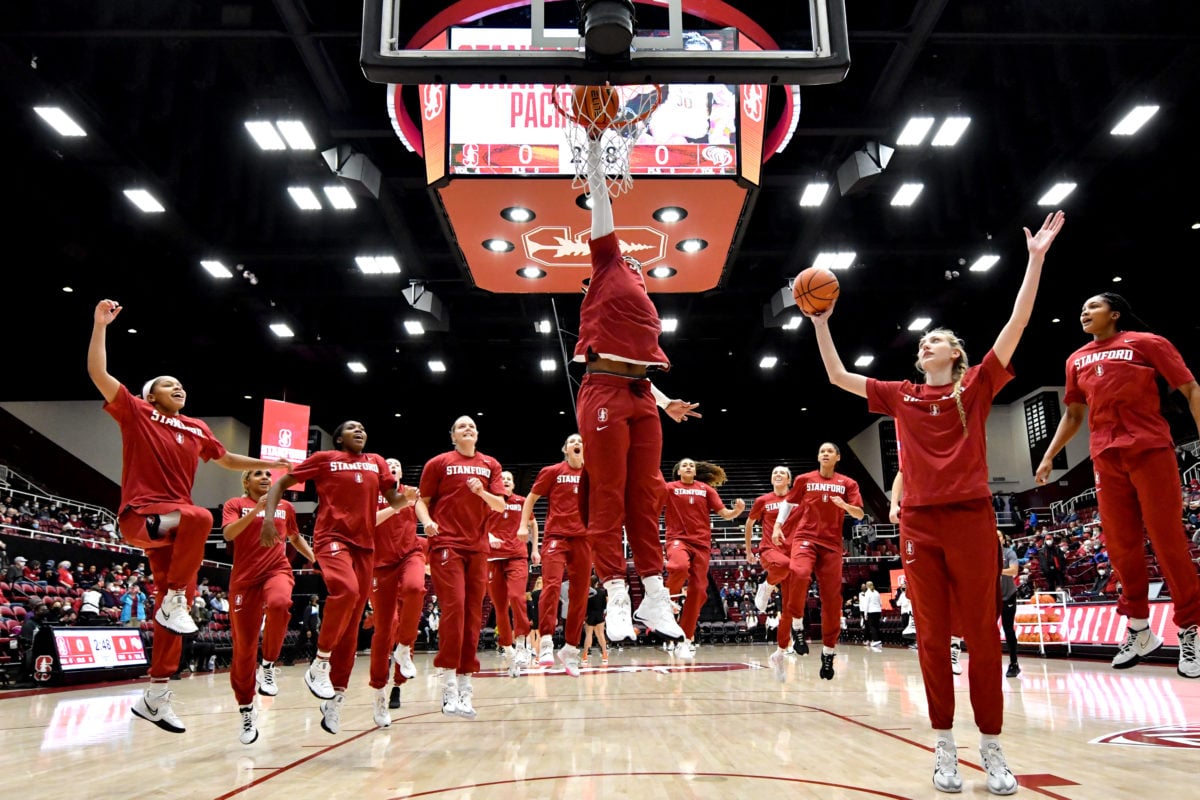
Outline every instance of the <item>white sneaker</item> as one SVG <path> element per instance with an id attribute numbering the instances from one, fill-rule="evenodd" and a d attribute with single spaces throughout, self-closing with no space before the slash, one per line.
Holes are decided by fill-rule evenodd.
<path id="1" fill-rule="evenodd" d="M 444 683 L 442 689 L 442 713 L 447 716 L 457 716 L 459 705 L 459 692 L 457 683 Z"/>
<path id="2" fill-rule="evenodd" d="M 477 715 L 473 705 L 473 687 L 469 685 L 459 687 L 456 714 L 464 719 L 474 720 Z"/>
<path id="3" fill-rule="evenodd" d="M 173 692 L 165 690 L 161 693 L 152 693 L 153 689 L 146 689 L 131 709 L 134 715 L 151 722 L 166 731 L 174 733 L 183 733 L 186 729 L 182 722 L 173 711 L 172 704 Z"/>
<path id="4" fill-rule="evenodd" d="M 333 698 L 323 702 L 320 706 L 323 716 L 320 726 L 330 734 L 337 734 L 340 730 L 340 713 L 345 700 L 344 694 L 338 693 Z"/>
<path id="5" fill-rule="evenodd" d="M 675 655 L 680 658 L 690 659 L 695 657 L 696 651 L 694 643 L 690 640 L 685 640 L 676 644 L 674 650 Z"/>
<path id="6" fill-rule="evenodd" d="M 518 654 L 522 651 L 518 647 L 512 646 L 505 647 L 505 656 L 508 660 L 507 674 L 511 678 L 516 678 L 520 677 L 521 671 L 521 666 L 518 659 Z"/>
<path id="7" fill-rule="evenodd" d="M 392 655 L 394 662 L 398 667 L 402 676 L 407 679 L 411 679 L 416 677 L 416 672 L 415 665 L 412 659 L 412 650 L 411 645 L 397 644 Z"/>
<path id="8" fill-rule="evenodd" d="M 1194 624 L 1178 631 L 1180 647 L 1179 662 L 1177 669 L 1179 675 L 1188 678 L 1200 678 L 1200 656 L 1197 649 L 1197 640 L 1198 626 Z"/>
<path id="9" fill-rule="evenodd" d="M 754 600 L 755 607 L 762 613 L 766 612 L 774 587 L 765 580 L 757 588 Z"/>
<path id="10" fill-rule="evenodd" d="M 613 590 L 609 592 L 606 610 L 606 633 L 610 641 L 636 640 L 636 634 L 633 628 L 631 612 L 631 603 L 627 587 L 623 586 L 618 590 Z"/>
<path id="11" fill-rule="evenodd" d="M 982 765 L 987 775 L 986 785 L 989 792 L 998 795 L 1011 795 L 1017 792 L 1018 785 L 1014 775 L 1009 768 L 999 742 L 993 741 L 980 748 L 980 753 Z"/>
<path id="12" fill-rule="evenodd" d="M 558 652 L 557 657 L 564 667 L 566 674 L 572 677 L 579 677 L 580 673 L 580 653 L 579 648 L 566 644 Z"/>
<path id="13" fill-rule="evenodd" d="M 1122 644 L 1111 663 L 1113 669 L 1125 669 L 1133 667 L 1145 657 L 1159 648 L 1163 642 L 1162 638 L 1157 635 L 1148 626 L 1140 630 L 1128 629 L 1126 641 Z M 1181 648 L 1181 665 L 1182 663 L 1182 646 Z"/>
<path id="14" fill-rule="evenodd" d="M 786 670 L 787 666 L 786 659 L 786 652 L 777 647 L 768 659 L 768 665 L 772 668 L 775 679 L 781 683 L 785 682 L 787 677 Z"/>
<path id="15" fill-rule="evenodd" d="M 960 661 L 961 649 L 958 644 L 952 644 L 950 650 L 950 658 L 952 673 L 956 675 L 961 675 L 963 672 L 963 668 Z"/>
<path id="16" fill-rule="evenodd" d="M 680 640 L 685 638 L 684 633 L 678 624 L 670 610 L 670 599 L 668 590 L 663 587 L 656 592 L 648 592 L 643 599 L 634 615 L 636 619 L 644 624 L 651 630 L 668 639 Z"/>
<path id="17" fill-rule="evenodd" d="M 957 793 L 962 791 L 963 783 L 958 768 L 958 759 L 955 745 L 947 739 L 938 739 L 935 748 L 935 769 L 933 775 L 933 785 L 940 791 L 950 793 Z"/>
<path id="18" fill-rule="evenodd" d="M 544 668 L 552 668 L 555 663 L 554 644 L 552 636 L 545 635 L 541 638 L 538 665 Z"/>
<path id="19" fill-rule="evenodd" d="M 532 654 L 528 648 L 523 646 L 517 646 L 513 660 L 513 664 L 519 669 L 527 668 L 530 662 Z"/>
<path id="20" fill-rule="evenodd" d="M 306 684 L 314 696 L 320 699 L 334 699 L 335 691 L 330 680 L 330 664 L 329 660 L 315 659 L 305 673 L 304 678 Z"/>
<path id="21" fill-rule="evenodd" d="M 246 746 L 253 743 L 257 740 L 259 733 L 256 727 L 257 712 L 252 705 L 240 707 L 238 710 L 241 716 L 241 730 L 239 736 L 239 741 Z"/>
<path id="22" fill-rule="evenodd" d="M 389 709 L 389 700 L 387 686 L 383 688 L 374 690 L 373 703 L 373 718 L 377 726 L 381 728 L 385 728 L 390 727 L 391 721 Z"/>
<path id="23" fill-rule="evenodd" d="M 190 607 L 185 593 L 177 590 L 168 590 L 161 605 L 156 612 L 155 621 L 170 631 L 182 635 L 196 633 L 198 628 L 190 613 Z"/>
<path id="24" fill-rule="evenodd" d="M 256 672 L 256 681 L 258 693 L 265 696 L 276 696 L 279 690 L 276 681 L 276 670 L 274 666 L 266 667 L 260 664 Z"/>

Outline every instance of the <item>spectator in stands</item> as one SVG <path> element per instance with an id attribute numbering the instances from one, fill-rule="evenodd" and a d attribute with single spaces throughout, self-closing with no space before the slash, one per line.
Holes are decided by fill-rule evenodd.
<path id="1" fill-rule="evenodd" d="M 953 732 L 955 693 L 950 661 L 951 614 L 971 649 L 970 695 L 981 737 L 980 751 L 989 791 L 1009 795 L 1017 790 L 1016 778 L 1008 767 L 998 737 L 1004 720 L 1000 644 L 996 634 L 998 569 L 995 538 L 996 519 L 988 484 L 986 423 L 995 396 L 1013 376 L 1009 364 L 1032 312 L 1044 257 L 1064 222 L 1061 211 L 1048 215 L 1036 235 L 1025 229 L 1029 260 L 1010 317 L 979 367 L 969 367 L 962 341 L 949 330 L 936 329 L 925 334 L 919 343 L 917 367 L 926 376 L 923 385 L 905 381 L 887 382 L 848 372 L 839 356 L 828 325 L 837 304 L 810 317 L 830 383 L 869 400 L 870 411 L 895 416 L 904 460 L 904 488 L 900 521 L 905 574 L 914 597 L 920 660 L 935 740 L 934 786 L 942 791 L 962 791 Z"/>
<path id="2" fill-rule="evenodd" d="M 146 610 L 145 599 L 138 584 L 134 584 L 125 593 L 121 601 L 121 607 L 120 624 L 125 625 L 139 626 L 146 618 Z"/>
<path id="3" fill-rule="evenodd" d="M 75 587 L 75 579 L 72 570 L 72 563 L 68 560 L 63 560 L 58 563 L 57 568 L 57 585 L 70 589 Z"/>
<path id="4" fill-rule="evenodd" d="M 1048 583 L 1048 590 L 1053 591 L 1065 589 L 1065 574 L 1067 566 L 1067 560 L 1060 544 L 1055 541 L 1052 535 L 1047 534 L 1045 538 L 1041 549 L 1038 555 L 1041 573 Z"/>
<path id="5" fill-rule="evenodd" d="M 347 420 L 333 430 L 334 449 L 317 451 L 273 483 L 266 497 L 260 539 L 263 545 L 271 548 L 280 539 L 274 518 L 284 492 L 301 481 L 313 480 L 318 497 L 317 519 L 314 525 L 313 546 L 329 593 L 326 602 L 324 623 L 318 638 L 318 651 L 304 677 L 311 694 L 322 700 L 322 729 L 334 735 L 340 731 L 340 716 L 355 659 L 359 629 L 370 594 L 378 496 L 382 496 L 396 509 L 405 507 L 415 496 L 415 491 L 397 492 L 397 483 L 382 456 L 364 451 L 368 438 L 364 425 L 356 420 Z"/>
<path id="6" fill-rule="evenodd" d="M 1088 590 L 1081 592 L 1081 596 L 1085 596 L 1091 598 L 1103 598 L 1112 592 L 1112 585 L 1114 578 L 1107 564 L 1098 564 L 1096 567 L 1096 576 L 1091 586 Z"/>
<path id="7" fill-rule="evenodd" d="M 11 584 L 25 579 L 25 571 L 27 560 L 24 556 L 16 556 L 5 572 L 5 581 Z"/>
<path id="8" fill-rule="evenodd" d="M 1200 387 L 1176 347 L 1164 338 L 1147 331 L 1124 297 L 1107 291 L 1086 299 L 1080 317 L 1082 329 L 1094 339 L 1071 355 L 1066 364 L 1065 412 L 1035 474 L 1038 484 L 1049 482 L 1053 458 L 1081 428 L 1086 414 L 1089 430 L 1089 449 L 1095 472 L 1100 516 L 1104 519 L 1113 565 L 1125 589 L 1117 607 L 1128 619 L 1128 637 L 1112 661 L 1113 668 L 1130 668 L 1163 644 L 1161 638 L 1149 627 L 1148 571 L 1142 548 L 1148 536 L 1174 601 L 1174 621 L 1179 630 L 1179 675 L 1200 679 L 1200 651 L 1196 640 L 1200 624 L 1200 581 L 1183 532 L 1182 488 L 1168 421 L 1162 416 L 1159 380 L 1185 396 L 1193 422 L 1200 429 Z"/>
<path id="9" fill-rule="evenodd" d="M 180 414 L 188 397 L 180 381 L 165 375 L 147 381 L 137 398 L 108 372 L 106 330 L 122 310 L 117 302 L 105 299 L 96 304 L 87 357 L 88 374 L 106 402 L 104 408 L 120 426 L 122 441 L 121 527 L 124 540 L 145 550 L 159 579 L 154 646 L 151 652 L 150 685 L 132 708 L 132 713 L 170 732 L 181 733 L 186 729 L 171 707 L 172 694 L 166 683 L 177 670 L 183 635 L 197 631 L 190 614 L 189 588 L 194 586 L 213 521 L 211 512 L 192 503 L 191 493 L 199 460 L 203 459 L 235 471 L 259 467 L 289 469 L 287 461 L 267 462 L 227 452 L 203 421 Z"/>

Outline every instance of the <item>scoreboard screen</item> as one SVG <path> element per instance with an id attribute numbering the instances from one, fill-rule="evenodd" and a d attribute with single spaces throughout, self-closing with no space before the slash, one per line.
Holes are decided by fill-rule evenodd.
<path id="1" fill-rule="evenodd" d="M 574 175 L 580 154 L 572 149 L 564 127 L 567 123 L 554 105 L 570 110 L 573 87 L 541 84 L 457 84 L 450 87 L 448 107 L 449 129 L 447 154 L 449 175 Z M 696 175 L 735 176 L 738 165 L 739 86 L 720 84 L 664 84 L 661 103 L 649 117 L 643 131 L 631 150 L 631 172 L 636 175 Z M 451 49 L 506 50 L 530 49 L 530 30 L 513 29 L 453 28 L 450 32 Z M 734 28 L 711 31 L 689 31 L 684 34 L 685 49 L 731 49 L 737 47 L 738 35 Z M 637 116 L 659 93 L 653 85 L 616 86 L 625 115 Z M 576 31 L 547 31 L 550 35 L 569 36 Z"/>
<path id="2" fill-rule="evenodd" d="M 76 628 L 64 627 L 54 629 L 54 638 L 61 669 L 66 672 L 104 668 L 146 665 L 148 661 L 138 629 L 121 627 L 103 628 Z"/>

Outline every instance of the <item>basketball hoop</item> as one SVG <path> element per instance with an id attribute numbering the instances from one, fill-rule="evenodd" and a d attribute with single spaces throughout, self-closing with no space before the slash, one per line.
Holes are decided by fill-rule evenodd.
<path id="1" fill-rule="evenodd" d="M 611 197 L 615 197 L 630 190 L 633 182 L 630 166 L 632 148 L 644 131 L 649 118 L 662 102 L 663 90 L 660 84 L 635 86 L 602 87 L 617 92 L 620 102 L 614 113 L 607 108 L 593 116 L 585 116 L 574 101 L 579 90 L 573 90 L 571 106 L 568 110 L 559 103 L 559 91 L 553 92 L 551 96 L 554 107 L 564 119 L 564 134 L 571 151 L 575 173 L 572 180 L 572 189 L 588 189 L 587 156 L 590 141 L 600 141 L 604 155 L 606 187 Z"/>

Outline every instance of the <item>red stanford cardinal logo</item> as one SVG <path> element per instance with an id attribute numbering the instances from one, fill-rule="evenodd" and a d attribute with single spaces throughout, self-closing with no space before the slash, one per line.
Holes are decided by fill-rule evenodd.
<path id="1" fill-rule="evenodd" d="M 597 421 L 601 423 L 607 422 L 609 415 L 608 409 L 605 407 L 601 407 L 597 412 Z"/>
<path id="2" fill-rule="evenodd" d="M 1181 748 L 1200 749 L 1200 725 L 1174 725 L 1156 726 L 1125 730 L 1092 740 L 1092 743 L 1126 745 L 1148 747 Z"/>

